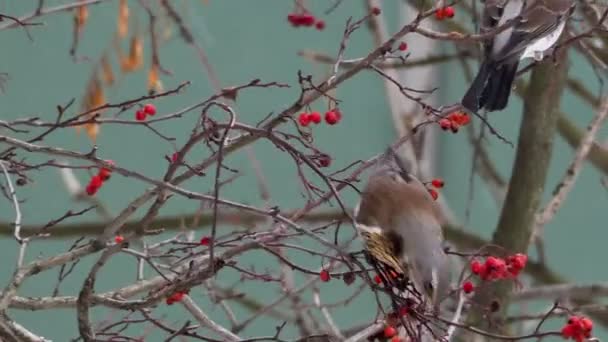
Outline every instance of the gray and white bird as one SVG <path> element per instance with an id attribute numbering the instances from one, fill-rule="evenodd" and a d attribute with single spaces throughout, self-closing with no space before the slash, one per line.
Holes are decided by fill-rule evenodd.
<path id="1" fill-rule="evenodd" d="M 461 101 L 462 106 L 472 112 L 477 112 L 481 109 L 488 111 L 496 111 L 504 109 L 507 105 L 518 66 L 521 60 L 528 58 L 543 59 L 543 53 L 555 45 L 564 30 L 567 20 L 574 10 L 574 0 L 485 0 L 484 6 L 480 23 L 480 33 L 486 33 L 506 24 L 513 25 L 484 41 L 483 48 L 484 59 L 478 73 L 473 82 Z"/>
<path id="2" fill-rule="evenodd" d="M 443 247 L 444 240 L 440 222 L 440 210 L 423 183 L 408 172 L 405 162 L 390 147 L 376 165 L 362 193 L 360 202 L 355 209 L 356 228 L 364 242 L 366 249 L 372 258 L 393 270 L 399 275 L 410 279 L 418 291 L 426 296 L 436 310 L 441 300 L 445 299 L 450 289 L 451 271 L 450 260 Z"/>

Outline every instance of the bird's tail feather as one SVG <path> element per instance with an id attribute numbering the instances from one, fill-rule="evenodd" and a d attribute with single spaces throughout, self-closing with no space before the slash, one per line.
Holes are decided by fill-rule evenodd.
<path id="1" fill-rule="evenodd" d="M 462 105 L 469 111 L 476 112 L 483 108 L 489 111 L 496 111 L 504 109 L 507 106 L 512 86 L 514 81 L 518 66 L 518 60 L 498 65 L 497 63 L 490 61 L 484 61 L 480 67 L 479 71 L 473 82 L 461 101 Z"/>
<path id="2" fill-rule="evenodd" d="M 515 76 L 517 72 L 518 65 L 518 61 L 517 61 L 505 64 L 502 64 L 499 69 L 495 70 L 490 77 L 482 95 L 482 100 L 484 103 L 484 108 L 488 111 L 498 111 L 503 109 L 507 106 Z"/>

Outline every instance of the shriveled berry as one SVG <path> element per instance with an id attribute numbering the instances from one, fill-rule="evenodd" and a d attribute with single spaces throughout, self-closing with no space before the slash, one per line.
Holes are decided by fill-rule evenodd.
<path id="1" fill-rule="evenodd" d="M 371 8 L 371 13 L 376 16 L 380 14 L 381 13 L 381 9 L 375 6 Z"/>
<path id="2" fill-rule="evenodd" d="M 324 154 L 318 158 L 319 166 L 322 167 L 329 167 L 331 164 L 331 157 L 328 155 Z"/>
<path id="3" fill-rule="evenodd" d="M 322 31 L 325 27 L 325 22 L 322 20 L 318 20 L 315 24 L 315 28 L 320 31 Z"/>

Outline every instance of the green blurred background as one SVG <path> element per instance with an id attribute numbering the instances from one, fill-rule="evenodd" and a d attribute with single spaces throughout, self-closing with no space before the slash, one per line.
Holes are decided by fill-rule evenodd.
<path id="1" fill-rule="evenodd" d="M 223 86 L 243 84 L 255 78 L 291 84 L 291 89 L 254 89 L 241 92 L 238 99 L 238 120 L 253 124 L 271 112 L 278 112 L 293 103 L 298 94 L 296 71 L 301 70 L 318 78 L 326 75 L 327 67 L 311 63 L 296 55 L 299 50 L 306 49 L 336 55 L 347 17 L 359 18 L 367 11 L 363 1 L 346 0 L 328 16 L 321 14 L 330 6 L 328 1 L 309 1 L 309 7 L 326 22 L 326 30 L 294 29 L 284 19 L 293 9 L 293 1 L 264 0 L 248 1 L 229 0 L 204 2 L 191 0 L 174 2 L 207 54 Z M 56 106 L 76 97 L 77 104 L 68 113 L 75 114 L 91 72 L 91 62 L 83 61 L 75 63 L 69 55 L 72 33 L 72 14 L 61 13 L 37 19 L 45 26 L 30 26 L 31 42 L 22 28 L 0 31 L 0 71 L 11 75 L 5 93 L 0 96 L 0 118 L 4 120 L 36 116 L 48 121 L 55 120 Z M 607 280 L 606 268 L 601 264 L 606 257 L 607 192 L 600 184 L 601 173 L 587 165 L 566 203 L 546 230 L 546 253 L 551 267 L 575 282 L 584 283 Z M 337 89 L 345 119 L 336 127 L 320 126 L 314 129 L 315 144 L 334 158 L 331 169 L 337 170 L 356 160 L 365 159 L 379 152 L 396 138 L 381 79 L 371 72 L 362 72 Z M 163 156 L 172 154 L 175 148 L 143 127 L 104 125 L 97 141 L 99 157 L 112 159 L 125 168 L 137 170 L 151 177 L 160 177 L 168 165 Z M 160 115 L 170 113 L 207 98 L 213 91 L 207 74 L 193 50 L 183 43 L 174 29 L 173 38 L 161 46 L 160 62 L 174 74 L 161 77 L 166 90 L 186 81 L 193 83 L 181 94 L 154 101 Z M 25 225 L 42 224 L 72 209 L 84 208 L 84 204 L 73 202 L 65 190 L 57 170 L 48 170 L 30 173 L 36 181 L 18 189 L 18 197 L 26 201 L 22 206 Z M 456 135 L 441 134 L 438 176 L 445 178 L 447 185 L 442 194 L 463 223 L 467 204 L 472 152 L 464 133 Z M 271 204 L 287 209 L 302 207 L 306 203 L 297 180 L 293 161 L 266 142 L 257 142 L 253 149 L 270 183 Z M 118 0 L 90 7 L 90 18 L 84 30 L 78 54 L 96 60 L 111 41 L 115 29 Z M 57 341 L 63 341 L 76 336 L 76 319 L 74 310 L 57 310 L 33 312 L 10 310 L 13 318 L 36 333 Z M 489 239 L 499 213 L 491 194 L 477 177 L 467 229 Z M 243 152 L 227 159 L 229 166 L 241 170 L 244 175 L 221 191 L 224 198 L 262 206 L 254 171 Z M 97 195 L 115 215 L 146 188 L 144 183 L 116 175 Z M 135 262 L 131 257 L 117 256 L 101 272 L 96 288 L 98 293 L 134 281 Z M 375 317 L 374 298 L 368 293 L 346 306 L 331 310 L 340 328 L 368 322 Z M 440 66 L 440 103 L 452 103 L 458 100 L 467 84 L 457 61 Z M 106 92 L 107 101 L 116 102 L 141 96 L 147 92 L 145 70 L 118 78 L 120 83 Z M 491 115 L 491 123 L 510 140 L 516 141 L 521 113 L 521 102 L 514 97 L 508 111 Z M 557 139 L 546 192 L 548 198 L 573 156 L 573 150 L 562 139 Z M 45 138 L 44 144 L 85 152 L 93 146 L 86 136 L 68 128 Z M 493 159 L 504 177 L 510 175 L 515 149 L 491 137 L 486 142 Z M 165 135 L 176 137 L 178 147 L 185 142 L 195 121 L 195 112 L 185 118 L 156 125 Z M 33 296 L 50 295 L 58 274 L 53 271 L 29 279 L 19 294 Z M 347 42 L 346 59 L 364 56 L 374 46 L 369 30 L 364 26 Z M 563 110 L 582 128 L 591 118 L 593 110 L 568 93 L 563 99 Z M 52 255 L 65 250 L 73 241 L 40 241 L 33 243 L 26 254 L 28 260 Z M 5 283 L 13 272 L 17 246 L 14 240 L 5 238 L 0 243 L 4 265 L 0 270 L 0 278 Z M 96 256 L 85 259 L 62 285 L 60 295 L 73 295 Z M 248 282 L 245 292 L 265 303 L 279 295 L 278 287 L 261 282 Z M 0 13 L 18 16 L 33 11 L 38 1 L 0 0 Z M 174 196 L 159 215 L 190 214 L 198 208 L 198 203 Z M 569 72 L 595 91 L 600 88 L 592 70 L 573 57 L 574 65 Z M 356 285 L 347 289 L 340 280 L 320 285 L 322 298 L 346 298 Z M 243 336 L 273 335 L 277 320 L 261 318 L 244 331 Z M 227 323 L 220 309 L 210 303 L 202 287 L 194 290 L 192 295 L 220 323 Z M 238 260 L 262 270 L 276 264 L 257 253 L 248 253 Z M 398 1 L 385 1 L 383 7 L 392 33 L 398 26 Z M 140 29 L 147 30 L 148 17 L 135 1 L 131 1 L 131 12 Z M 189 316 L 181 306 L 166 307 L 167 322 L 181 322 Z M 184 186 L 197 191 L 210 191 L 211 177 L 189 181 Z M 6 199 L 0 202 L 0 221 L 7 222 L 13 220 L 14 210 Z M 238 281 L 238 276 L 227 269 L 220 274 L 219 282 L 228 286 Z M 315 268 L 321 266 L 321 260 L 297 256 L 299 263 Z M 93 309 L 96 320 L 122 314 L 102 309 Z M 342 195 L 348 206 L 354 206 L 357 198 L 355 191 L 345 190 Z M 204 159 L 209 153 L 199 148 L 187 157 L 193 161 Z M 152 328 L 146 333 L 146 341 L 163 340 L 157 329 Z M 93 211 L 72 221 L 92 221 L 100 219 Z M 324 112 L 328 103 L 319 100 L 312 108 Z M 83 184 L 88 178 L 86 171 L 75 171 Z M 236 313 L 239 320 L 248 317 L 247 311 L 238 309 Z M 49 7 L 69 1 L 45 1 Z M 452 51 L 451 44 L 443 44 L 440 51 Z M 149 64 L 149 48 L 146 44 L 146 68 Z M 39 156 L 31 156 L 30 162 L 45 160 Z M 527 308 L 544 309 L 546 303 Z M 0 127 L 2 134 L 15 135 Z M 598 329 L 597 337 L 608 336 Z M 287 329 L 286 336 L 296 331 Z M 298 276 L 300 284 L 305 278 Z"/>

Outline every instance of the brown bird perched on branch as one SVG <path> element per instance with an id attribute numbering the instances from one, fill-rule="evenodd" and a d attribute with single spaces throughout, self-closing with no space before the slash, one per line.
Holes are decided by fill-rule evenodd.
<path id="1" fill-rule="evenodd" d="M 437 310 L 439 302 L 449 293 L 451 274 L 449 259 L 443 248 L 444 241 L 440 223 L 440 214 L 439 209 L 424 185 L 407 171 L 405 162 L 397 155 L 393 149 L 389 148 L 376 165 L 362 193 L 360 202 L 355 210 L 356 227 L 371 258 L 399 275 L 411 279 L 418 292 L 426 295 Z"/>
<path id="2" fill-rule="evenodd" d="M 538 60 L 542 60 L 544 52 L 548 50 L 557 42 L 563 31 L 567 20 L 574 10 L 574 0 L 485 0 L 480 25 L 480 33 L 491 35 L 483 44 L 484 59 L 478 73 L 473 82 L 461 101 L 463 107 L 472 112 L 476 112 L 482 109 L 489 111 L 495 111 L 502 110 L 507 106 L 512 87 L 520 61 L 526 58 L 534 58 Z M 508 27 L 495 34 L 490 33 L 500 27 Z"/>

